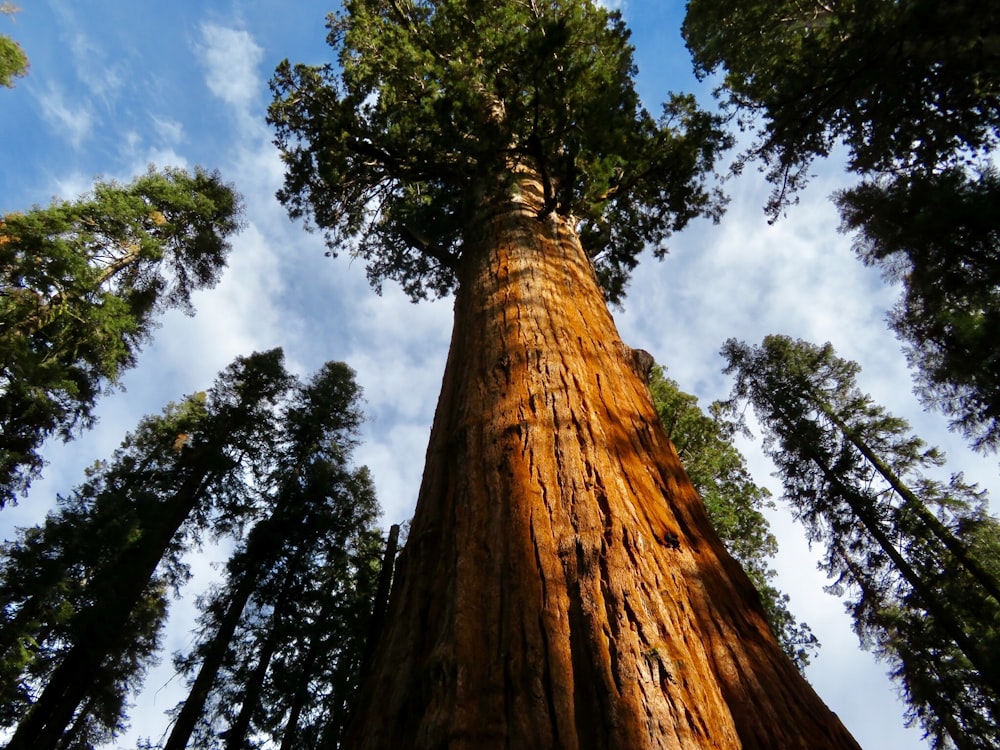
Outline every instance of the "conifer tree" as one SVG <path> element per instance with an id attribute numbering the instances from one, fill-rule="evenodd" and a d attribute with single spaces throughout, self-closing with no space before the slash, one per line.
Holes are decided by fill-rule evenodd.
<path id="1" fill-rule="evenodd" d="M 39 530 L 29 531 L 10 552 L 3 570 L 4 600 L 4 693 L 12 694 L 25 671 L 32 677 L 8 749 L 54 750 L 79 726 L 88 725 L 91 734 L 100 729 L 115 734 L 128 691 L 135 687 L 155 648 L 165 608 L 164 594 L 185 578 L 181 556 L 205 531 L 228 531 L 256 510 L 246 482 L 254 470 L 270 464 L 274 433 L 273 406 L 289 386 L 280 349 L 235 360 L 208 391 L 168 407 L 162 416 L 145 419 L 106 465 L 98 465 L 90 477 Z M 41 555 L 44 565 L 24 567 Z"/>
<path id="2" fill-rule="evenodd" d="M 43 466 L 38 451 L 45 439 L 56 433 L 66 440 L 93 421 L 93 408 L 100 394 L 116 384 L 121 373 L 134 365 L 140 349 L 155 326 L 156 314 L 172 307 L 192 312 L 191 293 L 216 283 L 229 251 L 228 237 L 239 227 L 240 200 L 218 175 L 198 169 L 191 173 L 173 168 L 159 172 L 151 170 L 127 185 L 98 181 L 92 193 L 74 202 L 58 201 L 48 207 L 0 216 L 0 506 L 13 501 Z"/>
<path id="3" fill-rule="evenodd" d="M 812 162 L 843 146 L 849 166 L 863 181 L 836 195 L 845 230 L 856 231 L 854 247 L 860 258 L 903 286 L 902 300 L 889 319 L 916 369 L 917 391 L 925 403 L 947 414 L 978 450 L 1000 449 L 1000 385 L 997 381 L 998 351 L 993 334 L 1000 316 L 1000 274 L 996 262 L 1000 231 L 1000 189 L 993 156 L 1000 141 L 1000 8 L 994 3 L 878 0 L 832 3 L 791 0 L 690 0 L 683 30 L 699 76 L 721 74 L 720 96 L 742 128 L 757 136 L 736 166 L 761 159 L 775 188 L 767 209 L 776 218 L 807 180 Z"/>
<path id="4" fill-rule="evenodd" d="M 621 17 L 587 0 L 349 0 L 328 24 L 336 61 L 324 66 L 280 65 L 270 115 L 287 169 L 280 197 L 295 217 L 306 217 L 326 234 L 331 252 L 348 250 L 364 260 L 373 286 L 394 280 L 415 299 L 455 292 L 453 335 L 410 536 L 399 558 L 386 621 L 344 743 L 353 748 L 645 747 L 650 748 L 851 748 L 857 745 L 804 680 L 772 635 L 751 581 L 721 545 L 657 418 L 644 376 L 616 330 L 604 299 L 620 299 L 639 253 L 648 246 L 661 256 L 667 236 L 700 215 L 718 216 L 722 203 L 707 183 L 715 158 L 728 139 L 690 96 L 671 95 L 659 119 L 641 107 L 633 82 L 632 49 Z"/>
<path id="5" fill-rule="evenodd" d="M 358 404 L 361 395 L 352 371 L 342 363 L 328 363 L 309 383 L 299 386 L 283 411 L 278 433 L 281 437 L 273 472 L 257 490 L 265 496 L 259 503 L 272 509 L 270 515 L 251 529 L 244 544 L 229 560 L 227 582 L 204 601 L 199 644 L 193 653 L 177 658 L 183 671 L 196 673 L 188 696 L 178 711 L 164 750 L 183 750 L 198 726 L 199 746 L 224 731 L 227 745 L 241 748 L 251 730 L 290 747 L 319 747 L 317 737 L 307 744 L 305 727 L 336 711 L 336 704 L 349 705 L 358 680 L 359 661 L 371 605 L 373 571 L 377 569 L 378 546 L 370 543 L 379 536 L 374 525 L 379 512 L 367 470 L 350 468 L 350 458 L 362 417 Z M 261 687 L 253 701 L 239 675 L 253 672 L 261 657 L 253 639 L 274 645 L 274 652 L 262 670 Z M 347 684 L 331 686 L 324 676 L 337 670 L 348 676 Z M 257 719 L 253 726 L 227 715 L 236 707 Z"/>
<path id="6" fill-rule="evenodd" d="M 837 357 L 829 344 L 820 347 L 781 336 L 770 336 L 755 348 L 730 339 L 723 351 L 736 378 L 733 397 L 751 402 L 765 431 L 765 447 L 777 465 L 789 504 L 807 529 L 811 540 L 824 546 L 823 567 L 833 580 L 829 590 L 848 597 L 846 604 L 862 644 L 887 660 L 909 703 L 908 719 L 923 726 L 935 747 L 990 749 L 1000 742 L 997 726 L 1000 715 L 1000 570 L 995 554 L 1000 522 L 989 514 L 985 494 L 956 474 L 947 483 L 932 479 L 925 471 L 943 463 L 941 454 L 910 433 L 907 423 L 877 405 L 856 387 L 857 364 Z"/>

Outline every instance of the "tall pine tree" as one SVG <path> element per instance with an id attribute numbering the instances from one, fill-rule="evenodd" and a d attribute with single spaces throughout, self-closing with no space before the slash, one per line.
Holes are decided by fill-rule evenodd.
<path id="1" fill-rule="evenodd" d="M 229 559 L 226 583 L 205 599 L 198 645 L 193 653 L 178 658 L 179 665 L 194 676 L 188 696 L 178 711 L 164 750 L 184 750 L 197 727 L 200 747 L 224 731 L 227 744 L 241 748 L 250 732 L 290 747 L 319 747 L 317 736 L 307 743 L 307 726 L 336 724 L 330 717 L 350 704 L 357 684 L 380 547 L 375 522 L 379 512 L 367 471 L 350 467 L 351 454 L 362 417 L 358 404 L 360 393 L 351 370 L 341 363 L 329 363 L 307 384 L 299 386 L 283 411 L 277 434 L 281 435 L 273 472 L 259 488 L 263 505 L 273 508 L 269 516 L 251 529 L 243 546 Z M 267 690 L 259 690 L 255 701 L 250 700 L 241 676 L 253 672 L 260 655 L 252 641 L 268 642 L 275 637 L 275 652 L 262 674 L 268 678 Z M 245 707 L 257 721 L 241 730 L 229 712 Z M 347 681 L 338 685 L 323 677 L 342 673 Z"/>
<path id="2" fill-rule="evenodd" d="M 191 293 L 216 283 L 229 251 L 228 237 L 238 228 L 241 210 L 239 197 L 215 174 L 196 169 L 193 173 L 178 170 L 150 171 L 127 185 L 98 181 L 92 193 L 74 202 L 58 201 L 48 207 L 0 216 L 0 507 L 14 500 L 40 471 L 43 461 L 38 451 L 45 439 L 56 433 L 68 441 L 78 428 L 92 424 L 94 403 L 134 362 L 154 327 L 156 314 L 172 307 L 191 311 Z"/>
<path id="3" fill-rule="evenodd" d="M 39 531 L 29 531 L 9 553 L 4 568 L 5 605 L 2 642 L 17 663 L 4 656 L 4 689 L 9 695 L 26 670 L 32 678 L 7 749 L 56 750 L 71 728 L 88 721 L 114 733 L 124 701 L 156 647 L 156 636 L 163 617 L 165 591 L 184 579 L 180 556 L 206 529 L 230 530 L 255 508 L 246 480 L 256 467 L 269 465 L 274 430 L 273 406 L 290 385 L 279 349 L 234 361 L 206 394 L 197 394 L 166 410 L 163 416 L 145 419 L 106 465 L 100 465 Z"/>

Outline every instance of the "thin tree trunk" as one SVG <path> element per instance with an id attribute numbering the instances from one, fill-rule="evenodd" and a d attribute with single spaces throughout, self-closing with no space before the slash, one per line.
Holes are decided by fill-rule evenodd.
<path id="1" fill-rule="evenodd" d="M 570 221 L 554 214 L 540 221 L 541 189 L 526 178 L 519 196 L 468 232 L 455 307 L 455 326 L 418 502 L 407 545 L 400 556 L 386 624 L 345 747 L 358 748 L 555 748 L 792 749 L 858 748 L 857 744 L 780 649 L 768 626 L 757 593 L 741 568 L 725 551 L 659 422 L 645 381 L 634 371 Z"/>
<path id="2" fill-rule="evenodd" d="M 298 725 L 308 697 L 310 681 L 316 664 L 319 638 L 314 637 L 309 640 L 306 654 L 299 677 L 298 684 L 282 732 L 282 740 L 279 750 L 294 750 L 298 741 Z M 320 622 L 324 619 L 321 613 Z"/>
<path id="3" fill-rule="evenodd" d="M 119 645 L 122 632 L 172 539 L 200 497 L 206 482 L 206 475 L 201 473 L 188 479 L 185 488 L 165 504 L 161 521 L 123 554 L 114 569 L 104 571 L 94 582 L 97 604 L 75 616 L 73 644 L 51 675 L 42 694 L 19 724 L 5 750 L 55 750 L 60 737 L 93 682 L 93 677 L 109 654 Z"/>
<path id="4" fill-rule="evenodd" d="M 863 497 L 852 488 L 844 484 L 833 470 L 814 459 L 829 483 L 835 487 L 856 517 L 891 561 L 902 577 L 909 585 L 927 612 L 970 661 L 994 692 L 1000 695 L 1000 680 L 990 660 L 964 630 L 960 622 L 952 615 L 947 602 L 943 601 L 930 590 L 926 584 L 888 537 L 878 520 L 868 509 L 868 498 Z"/>
<path id="5" fill-rule="evenodd" d="M 243 750 L 248 736 L 253 715 L 258 707 L 264 683 L 272 659 L 279 645 L 279 630 L 277 626 L 277 611 L 266 639 L 259 650 L 258 662 L 250 678 L 245 687 L 240 711 L 235 722 L 225 733 L 226 741 L 225 750 Z"/>
<path id="6" fill-rule="evenodd" d="M 878 518 L 871 511 L 871 500 L 843 482 L 840 475 L 816 452 L 803 444 L 803 453 L 820 471 L 825 479 L 844 501 L 861 524 L 885 553 L 901 576 L 909 585 L 928 613 L 969 660 L 993 691 L 1000 695 L 1000 678 L 990 660 L 964 630 L 959 620 L 953 617 L 947 603 L 934 594 L 889 537 Z M 776 401 L 768 399 L 768 404 L 775 414 L 779 414 L 787 425 L 794 422 Z"/>
<path id="7" fill-rule="evenodd" d="M 1000 605 L 1000 583 L 969 552 L 967 546 L 950 531 L 927 507 L 922 501 L 868 445 L 832 409 L 829 404 L 816 402 L 820 411 L 829 418 L 842 433 L 872 465 L 902 499 L 908 509 L 912 510 L 930 530 L 981 585 L 990 597 Z"/>
<path id="8" fill-rule="evenodd" d="M 163 750 L 185 750 L 198 720 L 202 716 L 207 699 L 232 640 L 235 631 L 246 605 L 257 583 L 257 568 L 255 564 L 251 569 L 245 572 L 239 585 L 230 600 L 225 614 L 199 669 L 198 674 L 180 711 Z"/>
<path id="9" fill-rule="evenodd" d="M 958 750 L 977 750 L 970 742 L 954 717 L 955 706 L 950 705 L 949 697 L 938 691 L 930 691 L 924 698 L 925 703 L 934 713 Z M 879 602 L 874 607 L 879 624 L 887 633 L 891 633 L 891 625 L 885 625 L 882 611 L 887 606 L 882 595 L 871 587 L 864 573 L 839 545 L 837 549 L 841 560 L 851 573 L 854 582 L 859 586 L 866 602 Z M 937 671 L 938 662 L 923 655 L 910 653 L 908 657 L 899 650 L 903 643 L 896 636 L 892 640 L 891 652 L 895 652 L 898 661 L 906 666 L 920 660 L 928 672 L 934 672 L 936 681 L 941 684 L 941 676 Z M 861 630 L 857 630 L 859 637 L 867 638 Z"/>

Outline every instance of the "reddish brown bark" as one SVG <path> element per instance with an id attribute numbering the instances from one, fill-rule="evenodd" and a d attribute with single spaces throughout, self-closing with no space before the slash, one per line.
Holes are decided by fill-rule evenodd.
<path id="1" fill-rule="evenodd" d="M 400 556 L 386 624 L 346 748 L 672 748 L 687 750 L 702 748 L 854 748 L 858 746 L 781 651 L 769 632 L 753 585 L 723 548 L 657 418 L 646 383 L 635 373 L 571 224 L 557 215 L 539 220 L 528 194 L 484 222 L 478 240 L 467 243 L 455 309 L 455 326 L 418 503 L 406 547 Z"/>

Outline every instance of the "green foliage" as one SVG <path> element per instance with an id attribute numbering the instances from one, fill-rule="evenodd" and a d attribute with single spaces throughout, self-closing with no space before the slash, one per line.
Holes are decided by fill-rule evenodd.
<path id="1" fill-rule="evenodd" d="M 722 85 L 728 103 L 746 115 L 744 124 L 757 126 L 758 140 L 752 151 L 769 165 L 777 188 L 771 207 L 777 212 L 788 193 L 805 182 L 810 159 L 827 154 L 842 140 L 850 149 L 850 168 L 859 172 L 907 172 L 932 174 L 945 167 L 962 165 L 971 154 L 985 153 L 997 146 L 1000 120 L 1000 11 L 995 5 L 958 0 L 946 3 L 935 0 L 889 0 L 822 2 L 815 0 L 690 0 L 683 31 L 700 76 L 724 70 Z"/>
<path id="2" fill-rule="evenodd" d="M 229 252 L 227 237 L 239 228 L 240 199 L 214 173 L 152 170 L 127 185 L 100 181 L 91 194 L 73 202 L 62 202 L 0 217 L 0 506 L 13 500 L 39 472 L 43 463 L 38 451 L 45 438 L 57 432 L 65 439 L 71 438 L 76 428 L 92 423 L 92 409 L 101 392 L 116 383 L 122 371 L 134 365 L 139 349 L 154 327 L 156 313 L 175 306 L 190 312 L 192 291 L 215 284 Z"/>
<path id="3" fill-rule="evenodd" d="M 366 261 L 369 278 L 377 290 L 386 279 L 397 280 L 413 299 L 451 292 L 462 254 L 490 210 L 511 200 L 520 170 L 535 173 L 545 186 L 542 214 L 573 215 L 610 298 L 619 300 L 639 252 L 649 243 L 662 256 L 666 237 L 700 213 L 718 217 L 723 201 L 704 184 L 718 152 L 728 143 L 715 118 L 699 110 L 690 96 L 672 96 L 658 121 L 640 106 L 631 80 L 635 70 L 628 33 L 619 16 L 586 0 L 482 3 L 477 0 L 348 0 L 342 13 L 331 15 L 329 41 L 338 56 L 338 65 L 310 66 L 281 63 L 272 82 L 275 99 L 268 113 L 286 164 L 286 182 L 279 196 L 293 217 L 308 217 L 324 232 L 333 254 L 347 247 Z"/>
<path id="4" fill-rule="evenodd" d="M 95 465 L 84 482 L 51 513 L 42 526 L 23 530 L 16 541 L 6 544 L 0 562 L 0 693 L 3 697 L 2 726 L 18 725 L 8 748 L 54 748 L 59 737 L 73 736 L 80 742 L 110 738 L 122 729 L 126 697 L 140 685 L 146 667 L 154 660 L 167 607 L 166 592 L 178 589 L 188 575 L 181 557 L 207 533 L 230 533 L 260 510 L 248 482 L 255 471 L 274 462 L 275 406 L 293 383 L 284 371 L 280 349 L 239 359 L 223 372 L 211 389 L 168 406 L 160 416 L 144 418 L 108 462 Z"/>
<path id="5" fill-rule="evenodd" d="M 186 746 L 192 729 L 199 747 L 216 747 L 221 730 L 228 746 L 241 746 L 248 733 L 291 748 L 336 747 L 360 679 L 360 665 L 383 543 L 375 525 L 379 511 L 368 470 L 350 468 L 349 463 L 361 417 L 357 404 L 361 393 L 348 366 L 329 362 L 307 385 L 300 387 L 282 417 L 280 455 L 265 483 L 258 484 L 262 504 L 272 509 L 269 517 L 257 524 L 227 564 L 227 581 L 202 601 L 199 642 L 192 653 L 175 658 L 181 671 L 199 670 L 191 694 L 181 709 L 166 748 Z M 204 695 L 193 692 L 203 682 Z M 186 715 L 193 706 L 198 716 Z"/>
<path id="6" fill-rule="evenodd" d="M 920 398 L 952 417 L 955 425 L 981 449 L 1000 448 L 1000 349 L 997 345 L 997 332 L 1000 328 L 1000 223 L 1000 175 L 991 167 L 972 178 L 963 170 L 953 168 L 935 175 L 897 176 L 890 179 L 868 181 L 837 196 L 846 230 L 858 230 L 854 249 L 865 262 L 880 268 L 888 280 L 902 283 L 904 295 L 890 315 L 890 324 L 905 343 L 908 357 L 918 370 Z"/>
<path id="7" fill-rule="evenodd" d="M 844 143 L 850 169 L 866 177 L 863 183 L 837 197 L 846 229 L 859 231 L 855 248 L 864 262 L 879 265 L 890 279 L 903 282 L 903 298 L 889 319 L 917 370 L 918 392 L 924 402 L 947 413 L 979 450 L 1000 448 L 1000 388 L 995 337 L 1000 280 L 995 261 L 1000 230 L 998 182 L 991 155 L 1000 143 L 1000 7 L 993 3 L 882 0 L 829 2 L 789 0 L 690 0 L 683 30 L 700 76 L 725 71 L 720 88 L 743 128 L 754 128 L 757 139 L 736 167 L 753 158 L 763 159 L 775 188 L 767 208 L 774 217 L 807 179 L 810 162 Z"/>
<path id="8" fill-rule="evenodd" d="M 858 364 L 838 358 L 829 344 L 821 347 L 779 336 L 768 336 L 758 348 L 730 340 L 722 350 L 736 379 L 733 398 L 751 402 L 765 431 L 765 447 L 777 467 L 785 489 L 784 497 L 808 531 L 810 540 L 825 546 L 822 566 L 833 580 L 828 590 L 847 597 L 846 605 L 863 645 L 888 662 L 910 706 L 908 719 L 923 726 L 935 747 L 996 748 L 1000 700 L 1000 577 L 995 551 L 1000 522 L 988 515 L 985 493 L 954 475 L 947 484 L 926 476 L 925 471 L 944 463 L 940 453 L 909 433 L 908 423 L 886 412 L 856 387 Z"/>
<path id="9" fill-rule="evenodd" d="M 773 506 L 768 490 L 755 484 L 747 469 L 745 459 L 732 442 L 739 428 L 723 416 L 721 404 L 713 404 L 706 415 L 698 405 L 696 397 L 681 391 L 675 381 L 665 377 L 662 367 L 655 366 L 650 377 L 650 387 L 659 416 L 705 506 L 713 526 L 734 558 L 739 562 L 757 588 L 770 624 L 783 649 L 801 670 L 808 665 L 811 655 L 818 647 L 818 642 L 806 623 L 798 623 L 788 608 L 789 597 L 774 586 L 775 571 L 768 566 L 768 561 L 777 551 L 777 542 L 761 509 Z"/>
<path id="10" fill-rule="evenodd" d="M 19 44 L 7 35 L 0 34 L 0 85 L 9 88 L 14 87 L 14 78 L 26 76 L 29 65 L 28 58 Z M 2 2 L 0 6 L 0 14 L 12 15 L 20 9 L 8 2 Z"/>

